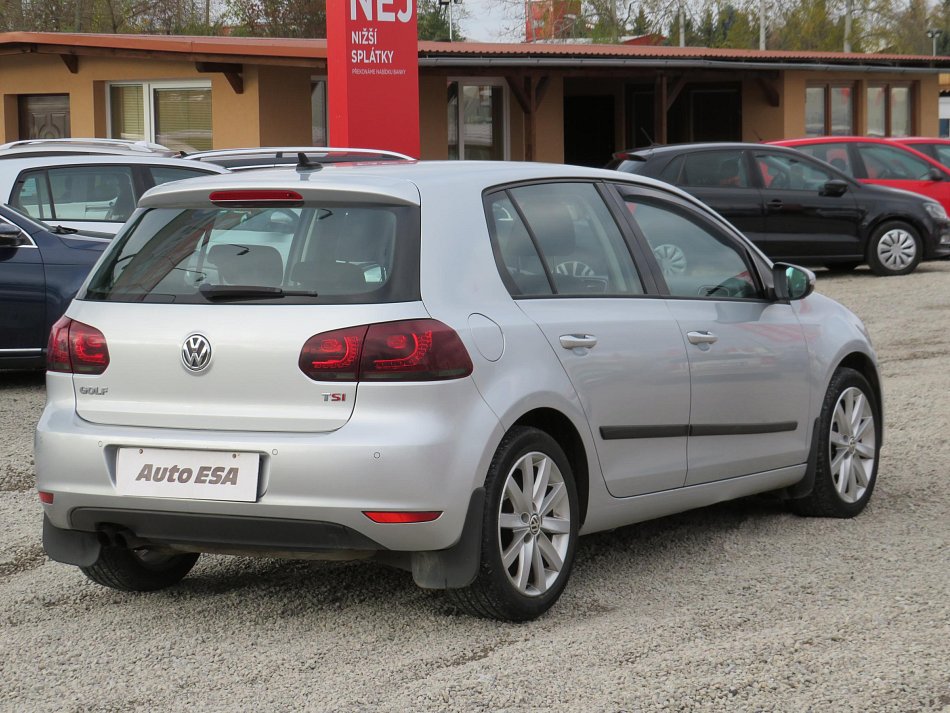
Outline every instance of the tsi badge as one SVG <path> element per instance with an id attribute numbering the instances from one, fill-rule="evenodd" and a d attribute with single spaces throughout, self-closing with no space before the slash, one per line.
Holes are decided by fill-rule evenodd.
<path id="1" fill-rule="evenodd" d="M 182 346 L 181 351 L 181 359 L 183 364 L 186 369 L 194 373 L 200 372 L 204 370 L 209 366 L 212 355 L 212 350 L 209 340 L 203 335 L 196 333 L 187 337 Z"/>

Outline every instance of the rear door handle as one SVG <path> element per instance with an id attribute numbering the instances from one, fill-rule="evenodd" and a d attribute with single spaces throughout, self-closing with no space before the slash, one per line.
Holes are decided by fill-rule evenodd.
<path id="1" fill-rule="evenodd" d="M 768 202 L 767 207 L 770 209 L 777 210 L 782 208 L 784 204 L 781 199 L 773 199 Z"/>
<path id="2" fill-rule="evenodd" d="M 707 331 L 691 331 L 687 333 L 687 338 L 690 343 L 695 345 L 710 344 L 715 343 L 719 337 Z"/>
<path id="3" fill-rule="evenodd" d="M 592 348 L 596 345 L 598 340 L 594 335 L 582 334 L 569 334 L 567 335 L 561 335 L 559 339 L 561 346 L 566 349 L 583 348 Z"/>

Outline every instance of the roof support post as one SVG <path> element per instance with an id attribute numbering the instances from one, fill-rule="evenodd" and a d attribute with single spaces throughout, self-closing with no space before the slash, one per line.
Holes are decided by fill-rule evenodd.
<path id="1" fill-rule="evenodd" d="M 655 81 L 654 102 L 654 117 L 655 135 L 652 139 L 658 144 L 666 144 L 668 140 L 667 137 L 667 121 L 668 103 L 667 80 L 666 75 L 661 73 L 657 76 Z"/>
<path id="2" fill-rule="evenodd" d="M 525 136 L 524 161 L 536 161 L 536 112 L 546 93 L 549 83 L 549 76 L 527 75 L 507 75 L 506 80 L 511 92 L 525 116 Z"/>
<path id="3" fill-rule="evenodd" d="M 79 67 L 79 57 L 74 54 L 68 54 L 64 53 L 59 55 L 70 73 L 77 74 Z"/>

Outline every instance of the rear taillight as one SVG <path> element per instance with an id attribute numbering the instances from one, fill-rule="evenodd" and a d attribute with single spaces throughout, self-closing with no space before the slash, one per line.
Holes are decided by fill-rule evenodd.
<path id="1" fill-rule="evenodd" d="M 473 364 L 457 333 L 446 325 L 436 320 L 423 319 L 367 325 L 318 334 L 308 339 L 301 351 L 299 362 L 301 370 L 311 379 L 322 381 L 427 381 L 463 378 L 472 372 Z"/>
<path id="2" fill-rule="evenodd" d="M 440 511 L 365 511 L 362 513 L 374 522 L 382 524 L 399 524 L 431 522 L 439 518 L 443 512 Z"/>
<path id="3" fill-rule="evenodd" d="M 103 373 L 109 365 L 109 353 L 105 337 L 100 330 L 85 324 L 63 316 L 52 327 L 48 344 L 47 367 L 48 371 L 95 375 Z"/>

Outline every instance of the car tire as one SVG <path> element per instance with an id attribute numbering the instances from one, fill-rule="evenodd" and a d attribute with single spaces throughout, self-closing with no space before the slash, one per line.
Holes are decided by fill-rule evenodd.
<path id="1" fill-rule="evenodd" d="M 563 450 L 551 436 L 535 428 L 516 427 L 507 434 L 497 449 L 486 478 L 486 492 L 480 564 L 476 579 L 466 588 L 446 590 L 450 600 L 462 610 L 474 616 L 517 622 L 535 619 L 551 608 L 564 590 L 572 568 L 578 534 L 579 506 L 572 470 Z M 532 498 L 524 499 L 525 479 L 531 480 Z M 538 486 L 538 478 L 545 478 L 544 486 Z"/>
<path id="2" fill-rule="evenodd" d="M 140 592 L 160 590 L 178 583 L 189 573 L 199 558 L 198 553 L 167 554 L 145 548 L 134 550 L 121 546 L 108 546 L 102 548 L 99 559 L 91 566 L 81 568 L 84 574 L 91 580 L 101 585 L 122 591 L 135 591 Z"/>
<path id="3" fill-rule="evenodd" d="M 789 501 L 790 508 L 796 513 L 804 516 L 850 518 L 860 513 L 866 506 L 872 494 L 876 481 L 881 439 L 880 411 L 876 394 L 865 377 L 854 369 L 840 368 L 833 375 L 824 399 L 818 424 L 818 450 L 815 480 L 812 492 L 804 498 Z"/>
<path id="4" fill-rule="evenodd" d="M 868 264 L 874 273 L 881 276 L 908 275 L 916 269 L 922 258 L 923 245 L 917 231 L 905 222 L 899 221 L 890 221 L 879 226 L 873 233 L 868 246 Z"/>

